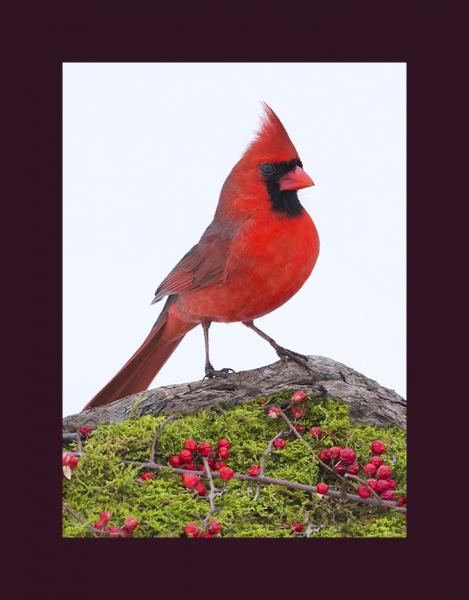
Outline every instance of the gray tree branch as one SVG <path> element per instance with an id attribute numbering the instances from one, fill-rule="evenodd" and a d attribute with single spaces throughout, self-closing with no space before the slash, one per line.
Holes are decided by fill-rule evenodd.
<path id="1" fill-rule="evenodd" d="M 63 419 L 63 432 L 75 431 L 83 425 L 94 427 L 103 423 L 114 423 L 145 415 L 153 415 L 190 414 L 209 407 L 229 407 L 249 402 L 260 396 L 267 396 L 289 388 L 301 389 L 307 393 L 315 393 L 321 386 L 327 396 L 349 404 L 351 418 L 357 423 L 381 426 L 394 425 L 405 428 L 406 424 L 406 401 L 394 391 L 384 387 L 347 366 L 328 358 L 320 356 L 308 356 L 308 364 L 314 374 L 309 373 L 306 369 L 291 361 L 278 361 L 270 365 L 251 370 L 228 374 L 225 378 L 206 379 L 189 383 L 169 385 L 141 392 L 116 401 L 108 405 L 87 410 L 75 415 L 67 416 Z"/>

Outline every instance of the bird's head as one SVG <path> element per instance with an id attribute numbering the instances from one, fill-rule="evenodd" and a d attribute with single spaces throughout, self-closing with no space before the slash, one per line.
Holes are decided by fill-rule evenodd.
<path id="1" fill-rule="evenodd" d="M 269 208 L 293 217 L 304 211 L 297 197 L 297 191 L 314 185 L 313 181 L 303 169 L 303 165 L 295 148 L 279 118 L 267 104 L 263 102 L 264 112 L 259 130 L 240 160 L 235 166 L 225 185 L 231 192 L 232 202 L 246 210 L 257 208 Z"/>

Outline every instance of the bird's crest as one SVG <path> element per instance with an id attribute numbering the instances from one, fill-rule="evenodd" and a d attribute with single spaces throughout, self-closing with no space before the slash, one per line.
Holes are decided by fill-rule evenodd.
<path id="1" fill-rule="evenodd" d="M 284 127 L 280 120 L 271 108 L 263 101 L 264 114 L 262 116 L 261 125 L 254 139 L 248 147 L 243 157 L 249 159 L 254 159 L 259 162 L 267 160 L 275 162 L 280 161 L 288 161 L 299 156 Z"/>

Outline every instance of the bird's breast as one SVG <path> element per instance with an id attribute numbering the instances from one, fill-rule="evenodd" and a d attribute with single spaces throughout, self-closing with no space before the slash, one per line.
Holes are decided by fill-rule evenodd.
<path id="1" fill-rule="evenodd" d="M 238 231 L 231 246 L 226 266 L 223 283 L 195 291 L 180 297 L 179 302 L 181 309 L 193 318 L 206 318 L 216 321 L 227 322 L 251 320 L 266 314 L 279 307 L 296 293 L 308 278 L 316 262 L 319 251 L 319 239 L 315 225 L 306 210 L 300 215 L 291 217 L 271 211 L 248 221 Z"/>

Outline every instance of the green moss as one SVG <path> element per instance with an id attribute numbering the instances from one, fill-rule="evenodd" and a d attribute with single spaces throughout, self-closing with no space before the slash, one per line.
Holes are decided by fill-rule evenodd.
<path id="1" fill-rule="evenodd" d="M 166 472 L 158 472 L 154 480 L 141 482 L 139 478 L 142 468 L 124 465 L 123 460 L 148 461 L 154 430 L 166 417 L 145 416 L 114 425 L 103 425 L 95 429 L 85 443 L 85 451 L 70 481 L 64 479 L 64 501 L 91 524 L 98 520 L 100 511 L 109 510 L 113 516 L 112 524 L 120 524 L 127 515 L 137 516 L 140 523 L 133 537 L 179 537 L 188 522 L 199 523 L 209 512 L 208 502 L 182 487 L 179 476 Z M 286 521 L 308 522 L 322 528 L 311 537 L 403 537 L 406 533 L 404 515 L 386 510 L 276 486 L 261 486 L 258 498 L 254 500 L 257 489 L 256 483 L 233 480 L 226 482 L 215 480 L 215 486 L 227 490 L 215 498 L 216 518 L 222 525 L 222 537 L 297 537 Z M 224 410 L 207 410 L 171 421 L 162 430 L 157 449 L 156 462 L 166 464 L 169 456 L 179 452 L 185 439 L 190 438 L 215 444 L 219 438 L 226 437 L 232 442 L 228 464 L 237 472 L 245 473 L 254 463 L 258 464 L 270 440 L 287 426 L 282 419 L 267 419 L 261 405 L 264 401 L 277 402 L 290 396 L 291 390 L 275 396 Z M 406 465 L 405 432 L 397 427 L 378 428 L 351 424 L 346 404 L 326 399 L 311 398 L 305 405 L 306 415 L 302 421 L 307 429 L 318 424 L 325 434 L 319 443 L 306 434 L 306 440 L 317 449 L 337 445 L 354 447 L 361 463 L 368 459 L 370 441 L 380 438 L 388 448 L 386 459 L 394 462 L 394 477 L 398 484 L 396 494 L 404 493 Z M 272 452 L 267 459 L 265 475 L 308 484 L 325 481 L 336 488 L 338 480 L 320 470 L 305 445 L 290 436 L 285 449 Z M 63 536 L 68 537 L 88 537 L 93 533 L 67 513 L 64 517 Z"/>

